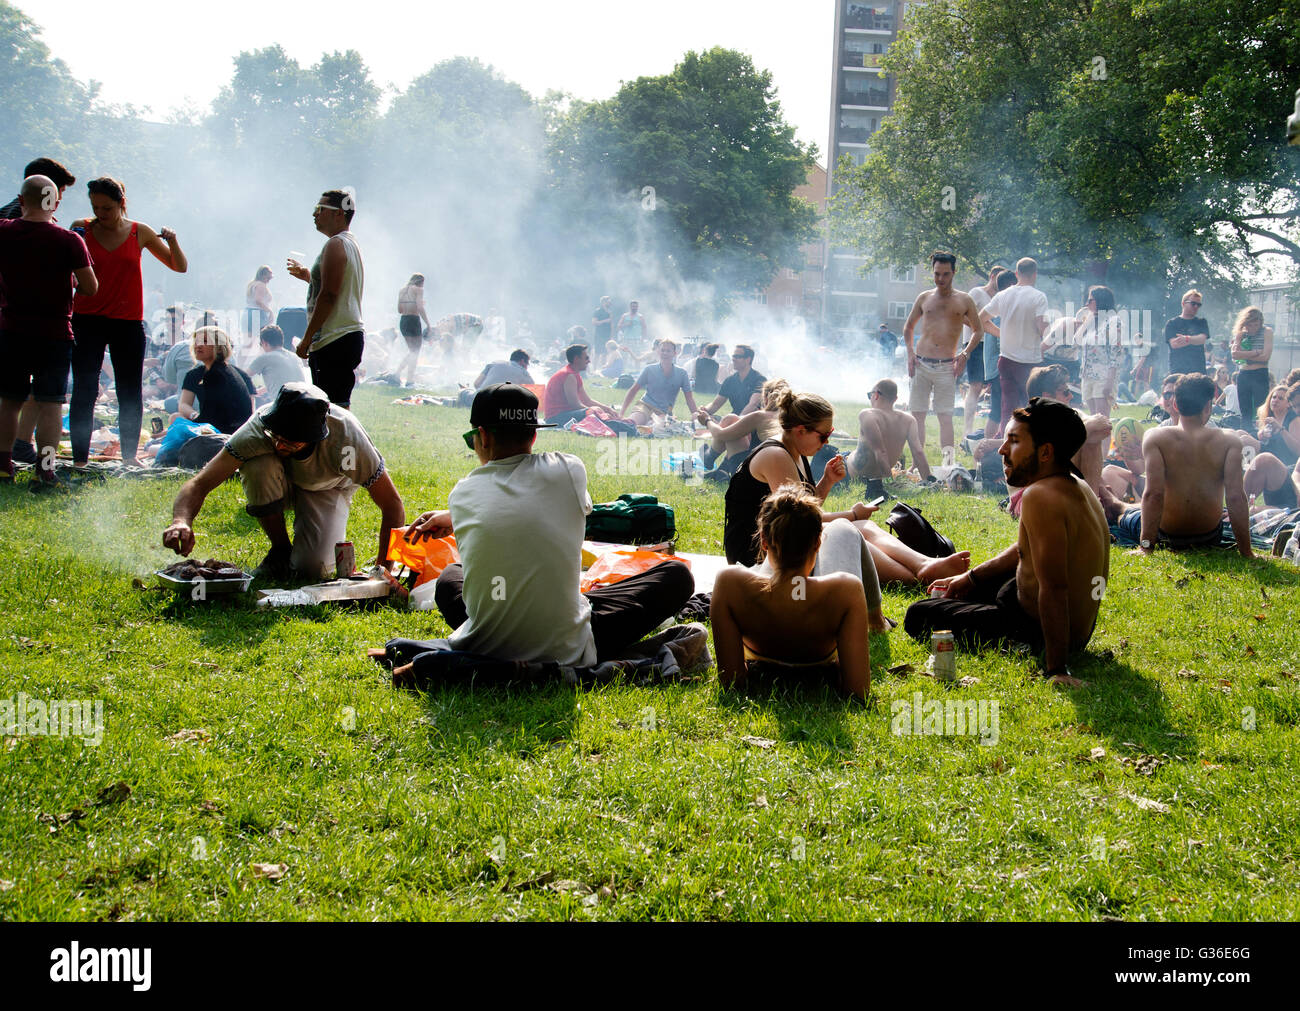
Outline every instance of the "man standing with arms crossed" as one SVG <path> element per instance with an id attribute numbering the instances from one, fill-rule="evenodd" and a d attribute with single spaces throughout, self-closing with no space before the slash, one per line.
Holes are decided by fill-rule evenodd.
<path id="1" fill-rule="evenodd" d="M 998 381 L 1001 388 L 1001 417 L 996 423 L 996 430 L 988 433 L 990 437 L 1000 436 L 1014 411 L 1027 403 L 1026 389 L 1029 375 L 1042 361 L 1042 339 L 1049 326 L 1046 295 L 1035 287 L 1037 276 L 1037 263 L 1032 258 L 1026 257 L 1017 262 L 1015 271 L 1017 283 L 995 295 L 979 313 L 981 330 L 999 337 Z M 991 323 L 994 317 L 1001 317 L 1001 326 Z"/>
<path id="2" fill-rule="evenodd" d="M 1198 316 L 1203 300 L 1200 292 L 1192 288 L 1183 295 L 1181 314 L 1170 319 L 1165 325 L 1164 340 L 1168 347 L 1169 373 L 1187 375 L 1197 373 L 1206 374 L 1206 350 L 1209 337 L 1209 328 L 1207 320 Z"/>
<path id="3" fill-rule="evenodd" d="M 957 257 L 947 252 L 937 251 L 930 257 L 936 287 L 918 296 L 904 327 L 904 338 L 908 361 L 908 375 L 912 379 L 909 409 L 916 421 L 920 440 L 924 445 L 927 412 L 932 392 L 935 411 L 939 418 L 940 445 L 945 448 L 954 446 L 953 415 L 957 379 L 966 369 L 972 351 L 980 342 L 982 335 L 979 312 L 970 295 L 952 289 Z M 957 351 L 965 324 L 974 336 L 969 344 Z M 923 334 L 915 349 L 913 336 L 917 320 L 923 320 Z"/>
<path id="4" fill-rule="evenodd" d="M 291 258 L 286 267 L 292 276 L 308 282 L 308 321 L 304 335 L 295 352 L 309 363 L 313 384 L 326 392 L 331 402 L 348 409 L 355 380 L 355 370 L 361 362 L 364 346 L 364 326 L 361 314 L 364 270 L 360 248 L 349 229 L 355 213 L 355 198 L 341 189 L 324 192 L 313 212 L 316 230 L 327 236 L 327 241 L 311 270 Z"/>

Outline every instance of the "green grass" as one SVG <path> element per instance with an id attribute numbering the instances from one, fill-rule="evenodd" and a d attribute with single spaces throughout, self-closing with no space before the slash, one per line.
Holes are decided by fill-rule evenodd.
<path id="1" fill-rule="evenodd" d="M 322 608 L 262 613 L 246 601 L 195 605 L 131 585 L 171 558 L 159 544 L 178 482 L 108 482 L 61 497 L 31 496 L 23 483 L 0 491 L 0 698 L 104 699 L 106 729 L 98 748 L 72 738 L 18 736 L 0 743 L 0 919 L 1028 919 L 1294 919 L 1300 913 L 1298 727 L 1300 704 L 1295 568 L 1215 552 L 1140 560 L 1115 551 L 1110 589 L 1090 651 L 1072 666 L 1092 687 L 1063 694 L 1034 679 L 1026 656 L 960 654 L 959 673 L 980 679 L 968 688 L 943 689 L 918 673 L 886 674 L 900 663 L 922 668 L 927 650 L 897 632 L 872 639 L 873 703 L 864 709 L 822 691 L 722 694 L 715 673 L 692 683 L 651 687 L 491 689 L 453 685 L 423 696 L 396 691 L 362 652 L 392 636 L 436 637 L 448 631 L 436 613 Z M 460 442 L 467 411 L 387 406 L 392 392 L 362 389 L 355 407 L 387 459 L 410 513 L 439 505 L 473 461 Z M 547 432 L 540 443 L 584 457 L 596 501 L 627 491 L 654 491 L 676 507 L 682 550 L 721 553 L 722 488 L 683 486 L 665 474 L 631 478 L 597 474 L 598 442 Z M 999 739 L 892 734 L 892 702 L 923 696 L 997 701 Z M 1014 523 L 985 498 L 915 493 L 929 518 L 981 561 L 1014 537 Z M 198 553 L 255 565 L 265 548 L 233 482 L 213 495 L 197 521 Z M 360 555 L 373 545 L 378 513 L 362 493 L 349 529 Z M 256 879 L 251 863 L 287 864 L 281 881 Z M 899 619 L 913 595 L 887 592 L 886 613 Z M 101 789 L 126 782 L 129 798 L 97 803 Z M 168 741 L 182 729 L 204 730 L 207 740 Z M 858 407 L 839 404 L 842 428 Z M 844 485 L 831 504 L 853 501 Z"/>

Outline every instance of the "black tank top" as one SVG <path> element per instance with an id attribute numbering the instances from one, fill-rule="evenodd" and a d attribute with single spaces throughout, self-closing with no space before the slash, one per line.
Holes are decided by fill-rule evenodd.
<path id="1" fill-rule="evenodd" d="M 777 446 L 788 452 L 781 440 L 773 439 L 762 442 L 749 454 L 731 479 L 725 496 L 724 547 L 727 561 L 752 567 L 762 559 L 756 535 L 758 515 L 763 502 L 771 492 L 767 483 L 754 478 L 750 472 L 750 464 L 758 452 L 772 446 Z M 807 458 L 800 457 L 797 465 L 802 483 L 809 492 L 815 493 L 816 487 L 811 478 L 811 470 Z"/>

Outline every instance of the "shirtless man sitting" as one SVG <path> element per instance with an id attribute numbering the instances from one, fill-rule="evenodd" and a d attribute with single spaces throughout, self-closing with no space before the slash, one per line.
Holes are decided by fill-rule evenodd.
<path id="1" fill-rule="evenodd" d="M 904 628 L 912 637 L 925 642 L 934 630 L 951 630 L 961 646 L 975 648 L 1007 640 L 1022 642 L 1045 654 L 1042 674 L 1056 685 L 1079 686 L 1066 667 L 1068 655 L 1084 648 L 1093 634 L 1109 569 L 1109 531 L 1099 501 L 1070 461 L 1083 445 L 1087 435 L 1081 417 L 1065 405 L 1039 398 L 1013 412 L 1001 450 L 1007 484 L 1024 488 L 1018 541 L 995 558 L 959 576 L 936 581 L 931 588 L 945 589 L 945 597 L 914 603 L 906 612 Z"/>
<path id="2" fill-rule="evenodd" d="M 1149 555 L 1158 542 L 1174 549 L 1218 544 L 1221 536 L 1222 515 L 1225 502 L 1239 553 L 1244 559 L 1252 557 L 1246 494 L 1243 486 L 1242 443 L 1232 432 L 1207 427 L 1213 399 L 1213 381 L 1202 373 L 1181 376 L 1174 391 L 1179 415 L 1178 427 L 1159 427 L 1147 432 L 1142 445 L 1147 477 L 1141 507 L 1131 507 L 1117 523 L 1121 533 L 1140 544 L 1135 553 Z"/>
<path id="3" fill-rule="evenodd" d="M 922 445 L 925 438 L 926 417 L 932 395 L 939 422 L 941 447 L 954 447 L 953 412 L 958 377 L 964 373 L 971 353 L 980 343 L 983 331 L 978 310 L 969 294 L 953 290 L 952 283 L 955 275 L 956 257 L 951 253 L 936 251 L 931 258 L 935 287 L 919 295 L 904 326 L 904 340 L 907 351 L 909 377 L 912 381 L 909 409 L 916 420 Z M 966 347 L 957 350 L 963 331 L 963 325 L 971 327 L 972 339 Z M 923 335 L 914 349 L 914 329 L 918 320 L 923 321 Z"/>
<path id="4" fill-rule="evenodd" d="M 874 497 L 884 493 L 882 480 L 891 476 L 893 464 L 901 458 L 904 445 L 910 448 L 914 465 L 924 480 L 930 478 L 930 468 L 925 453 L 919 425 L 915 417 L 895 410 L 898 391 L 895 381 L 886 379 L 877 383 L 869 395 L 870 407 L 859 413 L 860 434 L 857 448 L 847 459 L 848 472 L 852 478 L 867 480 L 867 495 Z"/>

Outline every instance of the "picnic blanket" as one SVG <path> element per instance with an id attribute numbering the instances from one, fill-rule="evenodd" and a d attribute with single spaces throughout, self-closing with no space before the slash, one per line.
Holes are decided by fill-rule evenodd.
<path id="1" fill-rule="evenodd" d="M 532 683 L 559 680 L 572 685 L 593 685 L 628 679 L 639 685 L 674 679 L 708 668 L 712 663 L 707 631 L 702 624 L 690 623 L 670 627 L 626 649 L 620 657 L 593 666 L 581 667 L 562 665 L 552 661 L 509 661 L 452 650 L 447 640 L 422 641 L 394 639 L 385 644 L 383 656 L 375 659 L 392 670 L 411 664 L 412 670 L 401 677 L 394 675 L 394 687 L 423 688 L 458 680 L 471 679 L 480 683 L 504 684 L 514 682 Z"/>

